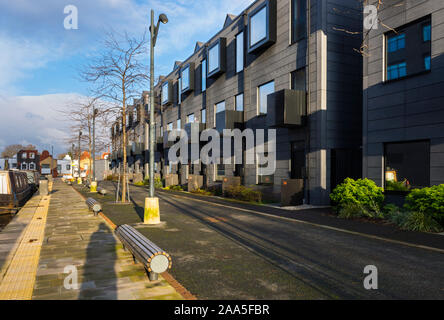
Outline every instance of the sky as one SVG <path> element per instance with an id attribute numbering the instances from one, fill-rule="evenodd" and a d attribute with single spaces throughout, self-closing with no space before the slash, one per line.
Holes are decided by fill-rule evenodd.
<path id="1" fill-rule="evenodd" d="M 207 41 L 222 28 L 227 13 L 239 15 L 253 0 L 106 0 L 0 0 L 0 152 L 6 145 L 19 143 L 36 145 L 40 151 L 54 147 L 54 154 L 66 152 L 69 147 L 64 142 L 68 135 L 68 123 L 63 115 L 63 110 L 69 110 L 69 106 L 89 93 L 89 85 L 79 80 L 78 70 L 102 50 L 104 34 L 108 31 L 127 32 L 137 37 L 141 36 L 148 27 L 151 8 L 155 10 L 156 18 L 161 13 L 168 15 L 169 23 L 161 25 L 156 45 L 156 76 L 165 75 L 172 71 L 174 60 L 182 61 L 192 54 L 197 41 Z M 72 12 L 64 13 L 65 7 L 75 5 L 78 15 L 78 29 L 65 29 L 65 18 Z"/>

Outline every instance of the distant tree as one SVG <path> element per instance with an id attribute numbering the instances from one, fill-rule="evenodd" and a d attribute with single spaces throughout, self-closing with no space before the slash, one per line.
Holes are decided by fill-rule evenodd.
<path id="1" fill-rule="evenodd" d="M 1 154 L 1 157 L 4 158 L 11 158 L 17 154 L 20 150 L 36 150 L 36 147 L 33 145 L 28 145 L 24 146 L 20 144 L 13 144 L 5 147 Z"/>

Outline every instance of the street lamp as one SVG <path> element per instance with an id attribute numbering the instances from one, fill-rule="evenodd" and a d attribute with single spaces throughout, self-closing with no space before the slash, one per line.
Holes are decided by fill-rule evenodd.
<path id="1" fill-rule="evenodd" d="M 154 26 L 154 10 L 151 10 L 150 42 L 150 111 L 149 123 L 150 127 L 149 140 L 150 144 L 149 151 L 149 178 L 150 180 L 149 197 L 147 200 L 146 198 L 144 223 L 151 224 L 155 224 L 160 223 L 160 219 L 158 199 L 154 197 L 154 151 L 155 153 L 154 144 L 155 129 L 154 116 L 154 48 L 156 43 L 160 22 L 165 24 L 169 21 L 165 14 L 160 14 L 156 26 Z"/>
<path id="2" fill-rule="evenodd" d="M 79 174 L 78 178 L 81 178 L 80 166 L 81 150 L 81 144 L 80 146 L 82 133 L 83 132 L 79 131 L 79 135 L 78 148 L 79 153 L 78 156 L 78 176 Z"/>
<path id="3" fill-rule="evenodd" d="M 96 174 L 95 157 L 96 154 L 95 149 L 95 119 L 98 113 L 98 108 L 97 110 L 94 106 L 93 108 L 93 147 L 92 145 L 93 152 L 92 150 L 93 156 L 93 169 L 92 167 L 93 173 L 93 181 L 96 181 Z"/>

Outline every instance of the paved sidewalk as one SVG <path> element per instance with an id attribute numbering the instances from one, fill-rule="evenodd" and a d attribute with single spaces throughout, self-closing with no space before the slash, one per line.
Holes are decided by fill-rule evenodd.
<path id="1" fill-rule="evenodd" d="M 121 244 L 114 235 L 111 229 L 100 216 L 96 217 L 89 211 L 82 197 L 71 187 L 56 179 L 50 197 L 33 197 L 18 215 L 0 234 L 0 261 L 3 267 L 0 276 L 0 299 L 49 299 L 53 300 L 78 299 L 123 299 L 128 300 L 139 299 L 184 299 L 167 281 L 160 277 L 159 281 L 149 282 L 142 265 L 134 263 L 130 253 L 124 251 Z M 26 283 L 22 286 L 13 285 L 16 277 L 26 278 L 16 283 Z M 77 277 L 78 287 L 73 281 Z"/>

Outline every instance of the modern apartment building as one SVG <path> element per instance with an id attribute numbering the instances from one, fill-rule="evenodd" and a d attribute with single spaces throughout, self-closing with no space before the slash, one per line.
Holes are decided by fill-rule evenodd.
<path id="1" fill-rule="evenodd" d="M 178 174 L 177 184 L 185 184 L 191 175 L 201 176 L 207 186 L 220 184 L 224 178 L 239 176 L 243 184 L 261 190 L 267 197 L 279 200 L 284 181 L 298 181 L 304 203 L 319 204 L 328 204 L 330 190 L 345 177 L 360 177 L 362 168 L 362 56 L 356 51 L 361 45 L 362 13 L 359 0 L 257 0 L 237 16 L 228 15 L 221 30 L 205 43 L 197 42 L 192 55 L 182 61 L 176 61 L 171 73 L 163 77 L 155 87 L 156 113 L 156 172 L 164 176 Z M 200 131 L 214 127 L 222 134 L 222 129 L 276 129 L 276 170 L 273 175 L 260 176 L 257 164 L 228 165 L 220 164 L 207 166 L 188 164 L 171 165 L 168 160 L 168 151 L 173 143 L 166 140 L 168 131 L 179 128 L 188 132 L 193 124 Z M 118 147 L 121 129 L 113 129 L 114 140 Z"/>
<path id="2" fill-rule="evenodd" d="M 366 41 L 370 53 L 364 57 L 364 113 L 363 140 L 364 144 L 363 175 L 375 181 L 382 187 L 391 181 L 408 183 L 413 187 L 421 187 L 444 183 L 444 83 L 443 79 L 444 61 L 444 3 L 440 0 L 417 1 L 408 0 L 404 1 L 385 1 L 379 12 L 379 18 L 386 27 L 381 26 L 376 30 L 371 30 Z"/>

